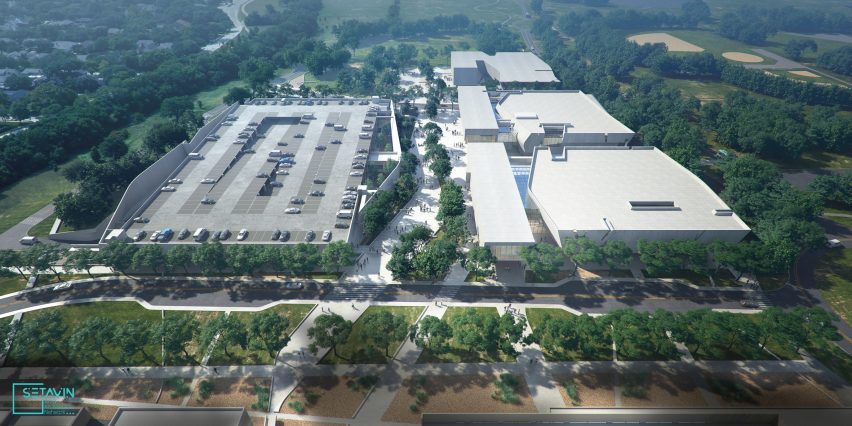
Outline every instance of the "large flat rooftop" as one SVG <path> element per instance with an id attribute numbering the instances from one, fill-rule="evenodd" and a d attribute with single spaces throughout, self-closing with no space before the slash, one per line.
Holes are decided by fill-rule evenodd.
<path id="1" fill-rule="evenodd" d="M 544 214 L 548 215 L 560 230 L 608 230 L 608 225 L 614 230 L 745 230 L 749 229 L 709 187 L 696 176 L 659 150 L 651 147 L 626 148 L 622 147 L 578 148 L 554 150 L 539 148 L 535 150 L 529 186 L 529 191 Z"/>
<path id="2" fill-rule="evenodd" d="M 629 128 L 610 115 L 598 102 L 593 96 L 576 90 L 557 91 L 544 90 L 540 91 L 508 91 L 503 93 L 496 106 L 496 110 L 502 118 L 517 122 L 533 121 L 532 126 L 536 128 L 545 125 L 565 125 L 565 133 L 634 133 Z"/>
<path id="3" fill-rule="evenodd" d="M 131 236 L 141 229 L 149 233 L 169 227 L 176 233 L 185 228 L 193 231 L 201 226 L 212 232 L 229 228 L 232 235 L 226 242 L 236 242 L 236 235 L 240 229 L 248 229 L 249 235 L 245 242 L 270 242 L 273 231 L 277 229 L 291 232 L 290 242 L 302 242 L 309 230 L 317 233 L 314 242 L 319 242 L 324 230 L 332 231 L 332 240 L 349 240 L 349 228 L 336 228 L 335 223 L 351 224 L 351 219 L 341 219 L 337 216 L 346 187 L 360 187 L 364 178 L 360 176 L 350 176 L 351 172 L 366 172 L 364 168 L 355 168 L 355 162 L 366 165 L 372 138 L 361 138 L 360 133 L 367 132 L 376 135 L 375 129 L 385 127 L 381 133 L 389 136 L 391 116 L 388 101 L 370 100 L 316 100 L 307 102 L 293 99 L 287 102 L 266 100 L 240 106 L 196 151 L 203 159 L 186 161 L 170 176 L 182 183 L 162 183 L 174 188 L 173 192 L 158 192 L 140 215 L 148 219 L 148 223 L 134 223 L 126 233 Z M 251 133 L 254 128 L 259 136 L 244 144 L 236 143 L 245 132 Z M 300 214 L 284 214 L 287 208 L 300 208 Z M 291 164 L 276 162 L 285 156 L 293 159 Z M 312 191 L 320 191 L 323 196 L 311 196 Z M 373 130 L 365 130 L 362 126 L 373 126 Z M 294 202 L 294 198 L 302 199 L 304 203 Z M 182 242 L 172 237 L 170 243 Z M 183 242 L 193 242 L 191 236 Z M 206 199 L 215 203 L 202 203 Z"/>
<path id="4" fill-rule="evenodd" d="M 524 208 L 523 201 L 520 196 L 505 148 L 502 143 L 467 143 L 468 170 L 471 174 L 471 191 L 473 195 L 474 212 L 479 240 L 485 245 L 509 244 L 514 245 L 529 245 L 535 243 Z"/>
<path id="5" fill-rule="evenodd" d="M 458 99 L 460 114 L 463 123 L 463 127 L 468 130 L 490 131 L 496 133 L 498 130 L 498 125 L 492 105 L 487 90 L 484 86 L 458 86 Z"/>
<path id="6" fill-rule="evenodd" d="M 479 68 L 480 63 L 488 73 L 491 78 L 504 83 L 516 82 L 523 83 L 550 83 L 559 81 L 548 64 L 531 52 L 498 52 L 492 55 L 479 51 L 452 51 L 451 56 L 451 68 Z"/>

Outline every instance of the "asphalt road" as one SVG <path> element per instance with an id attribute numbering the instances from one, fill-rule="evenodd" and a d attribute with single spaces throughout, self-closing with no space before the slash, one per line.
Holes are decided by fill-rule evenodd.
<path id="1" fill-rule="evenodd" d="M 55 302 L 105 297 L 135 297 L 158 307 L 190 306 L 195 307 L 257 307 L 278 301 L 299 300 L 305 301 L 314 300 L 392 301 L 429 303 L 435 300 L 474 303 L 501 303 L 558 304 L 589 313 L 599 313 L 621 308 L 631 308 L 646 311 L 652 311 L 661 308 L 676 311 L 682 311 L 701 308 L 740 309 L 741 292 L 699 291 L 683 285 L 654 282 L 632 284 L 621 282 L 572 282 L 556 288 L 514 288 L 467 286 L 451 287 L 435 285 L 319 284 L 310 282 L 303 290 L 284 290 L 280 282 L 188 281 L 167 281 L 117 279 L 106 281 L 81 283 L 68 290 L 55 292 L 48 288 L 0 299 L 0 316 L 8 316 L 17 311 Z"/>

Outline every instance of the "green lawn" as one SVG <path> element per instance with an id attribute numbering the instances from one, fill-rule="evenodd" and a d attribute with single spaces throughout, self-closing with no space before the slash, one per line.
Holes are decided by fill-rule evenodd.
<path id="1" fill-rule="evenodd" d="M 818 48 L 817 53 L 810 50 L 803 51 L 802 58 L 798 62 L 812 63 L 816 61 L 817 56 L 824 52 L 840 48 L 847 44 L 835 41 L 818 39 L 814 38 L 797 36 L 783 33 L 776 33 L 766 39 L 773 44 L 765 49 L 785 57 L 787 56 L 783 50 L 785 44 L 792 40 L 802 40 L 806 41 L 811 40 L 817 44 Z"/>
<path id="2" fill-rule="evenodd" d="M 849 321 L 852 317 L 852 249 L 833 249 L 825 252 L 815 268 L 815 281 L 823 297 L 831 306 L 834 311 L 844 320 Z"/>
<path id="3" fill-rule="evenodd" d="M 149 310 L 134 302 L 97 302 L 50 308 L 24 314 L 22 320 L 25 324 L 28 319 L 55 310 L 62 314 L 62 323 L 68 327 L 65 333 L 65 341 L 70 336 L 77 325 L 82 323 L 86 318 L 97 316 L 108 318 L 113 324 L 122 324 L 132 319 L 141 319 L 154 323 L 159 323 L 161 319 L 161 311 Z M 107 345 L 103 351 L 109 361 L 102 359 L 97 353 L 77 354 L 67 351 L 70 363 L 63 361 L 60 356 L 54 352 L 40 352 L 33 348 L 29 348 L 27 355 L 22 359 L 17 359 L 10 355 L 6 362 L 5 366 L 86 366 L 119 365 L 119 349 L 113 345 Z M 145 347 L 145 351 L 152 359 L 145 359 L 140 353 L 132 357 L 128 365 L 139 366 L 161 365 L 161 345 L 157 342 L 152 342 Z"/>
<path id="4" fill-rule="evenodd" d="M 826 341 L 806 347 L 807 352 L 831 370 L 843 378 L 848 382 L 852 382 L 852 357 L 845 353 L 838 345 L 833 342 Z"/>
<path id="5" fill-rule="evenodd" d="M 200 348 L 199 344 L 197 333 L 195 339 L 187 345 L 187 351 L 190 356 L 188 359 L 184 353 L 173 354 L 171 358 L 166 360 L 166 365 L 199 365 L 208 347 Z M 165 310 L 163 316 L 174 316 L 193 315 L 199 324 L 198 330 L 200 331 L 203 325 L 207 322 L 224 313 L 213 311 L 177 311 Z"/>
<path id="6" fill-rule="evenodd" d="M 238 346 L 234 346 L 227 348 L 232 357 L 226 356 L 220 344 L 216 346 L 208 363 L 210 365 L 244 365 L 273 364 L 275 360 L 264 351 L 252 350 L 253 349 L 244 350 Z M 299 323 L 315 305 L 303 304 L 281 304 L 260 312 L 270 311 L 275 312 L 289 320 L 289 327 L 286 331 L 286 334 L 291 334 Z M 252 318 L 260 313 L 258 312 L 232 312 L 231 315 L 239 319 L 248 327 Z"/>
<path id="7" fill-rule="evenodd" d="M 827 219 L 837 223 L 851 230 L 852 230 L 852 218 L 848 217 L 836 216 L 823 216 Z"/>
<path id="8" fill-rule="evenodd" d="M 31 227 L 27 233 L 27 235 L 31 236 L 40 237 L 48 237 L 51 229 L 57 217 L 55 212 L 37 224 Z M 62 223 L 59 228 L 57 232 L 64 232 L 73 231 L 74 229 Z"/>
<path id="9" fill-rule="evenodd" d="M 514 362 L 516 357 L 509 356 L 499 351 L 492 353 L 473 351 L 460 345 L 451 339 L 448 351 L 441 353 L 434 353 L 428 349 L 423 350 L 416 363 L 467 363 L 490 362 Z M 465 308 L 461 307 L 449 307 L 446 312 L 443 319 L 450 322 L 453 317 L 459 315 L 466 309 L 475 309 L 481 313 L 489 316 L 500 317 L 496 308 L 489 307 Z"/>
<path id="10" fill-rule="evenodd" d="M 12 276 L 8 276 L 0 277 L 0 295 L 3 295 L 20 291 L 24 289 L 26 285 L 27 280 L 16 273 Z"/>
<path id="11" fill-rule="evenodd" d="M 372 350 L 372 339 L 366 338 L 362 336 L 364 325 L 363 320 L 369 315 L 383 311 L 396 315 L 402 315 L 409 326 L 415 322 L 425 308 L 419 307 L 393 306 L 370 306 L 355 322 L 351 333 L 347 342 L 337 348 L 339 358 L 331 351 L 322 359 L 321 364 L 385 364 L 389 361 L 384 354 L 384 348 L 376 348 Z M 388 352 L 393 355 L 403 341 L 399 341 L 390 345 Z"/>
<path id="12" fill-rule="evenodd" d="M 578 351 L 574 350 L 564 350 L 553 353 L 548 351 L 544 351 L 545 358 L 549 361 L 610 361 L 613 359 L 611 346 L 604 345 L 595 349 L 594 355 L 591 360 Z M 548 315 L 553 318 L 568 318 L 575 315 L 561 309 L 547 308 L 526 309 L 527 319 L 533 331 L 540 325 L 546 315 Z M 606 335 L 609 337 L 609 330 Z M 608 338 L 607 341 L 612 341 Z"/>
<path id="13" fill-rule="evenodd" d="M 236 79 L 218 86 L 212 89 L 198 93 L 195 97 L 195 102 L 201 102 L 201 112 L 205 112 L 223 103 L 223 99 L 231 88 L 241 86 L 247 86 L 241 79 Z M 264 1 L 262 0 L 256 0 L 255 2 Z"/>
<path id="14" fill-rule="evenodd" d="M 74 188 L 74 184 L 63 177 L 56 171 L 48 170 L 22 180 L 14 185 L 4 188 L 0 194 L 0 232 L 4 232 L 10 228 L 52 202 L 55 197 L 64 192 L 69 192 Z"/>

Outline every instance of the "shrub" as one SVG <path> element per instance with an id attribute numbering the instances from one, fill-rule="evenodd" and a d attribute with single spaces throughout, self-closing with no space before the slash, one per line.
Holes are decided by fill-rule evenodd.
<path id="1" fill-rule="evenodd" d="M 207 380 L 202 380 L 199 385 L 199 396 L 203 399 L 207 399 L 212 393 L 214 389 L 213 383 Z"/>
<path id="2" fill-rule="evenodd" d="M 416 403 L 412 403 L 409 407 L 410 411 L 413 412 L 417 412 L 419 409 L 418 405 Z"/>
<path id="3" fill-rule="evenodd" d="M 495 381 L 495 385 L 498 389 L 493 392 L 491 396 L 495 399 L 505 403 L 517 404 L 521 401 L 517 394 L 517 390 L 519 383 L 517 379 L 512 375 L 508 373 L 503 373 L 498 380 Z"/>
<path id="4" fill-rule="evenodd" d="M 647 396 L 647 391 L 648 375 L 643 373 L 627 372 L 624 377 L 624 389 L 621 391 L 623 396 L 641 399 L 645 399 Z"/>
<path id="5" fill-rule="evenodd" d="M 375 375 L 370 375 L 366 376 L 363 376 L 356 379 L 357 385 L 362 389 L 368 389 L 376 385 L 379 379 L 379 377 Z"/>
<path id="6" fill-rule="evenodd" d="M 89 392 L 93 389 L 93 385 L 90 379 L 86 378 L 80 379 L 81 378 L 76 378 L 71 381 L 73 387 L 81 389 L 84 392 Z"/>
<path id="7" fill-rule="evenodd" d="M 712 379 L 708 381 L 712 390 L 721 396 L 723 400 L 738 402 L 754 402 L 751 392 L 742 384 L 733 380 L 723 379 Z"/>
<path id="8" fill-rule="evenodd" d="M 573 379 L 565 382 L 563 386 L 567 394 L 571 401 L 573 406 L 580 406 L 580 400 L 578 391 L 576 385 L 573 381 Z"/>
<path id="9" fill-rule="evenodd" d="M 306 391 L 304 395 L 307 405 L 313 405 L 317 402 L 319 398 L 319 394 L 310 391 Z"/>
<path id="10" fill-rule="evenodd" d="M 170 394 L 171 398 L 179 398 L 177 397 L 188 395 L 191 391 L 189 387 L 185 382 L 184 379 L 175 377 L 168 380 L 166 386 L 173 390 Z"/>
<path id="11" fill-rule="evenodd" d="M 288 403 L 288 406 L 295 411 L 300 414 L 304 413 L 305 409 L 304 404 L 300 401 L 292 401 Z"/>
<path id="12" fill-rule="evenodd" d="M 428 400 L 428 396 L 426 392 L 422 389 L 418 389 L 415 393 L 415 397 L 418 404 L 423 404 Z"/>
<path id="13" fill-rule="evenodd" d="M 269 400 L 270 392 L 269 388 L 263 387 L 258 384 L 255 384 L 253 390 L 257 398 L 256 403 L 252 404 L 250 408 L 261 411 L 269 411 Z"/>

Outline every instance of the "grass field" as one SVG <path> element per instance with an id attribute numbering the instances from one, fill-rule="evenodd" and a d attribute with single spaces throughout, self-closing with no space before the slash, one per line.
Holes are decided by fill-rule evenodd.
<path id="1" fill-rule="evenodd" d="M 826 252 L 815 267 L 815 281 L 823 297 L 831 306 L 834 311 L 844 320 L 852 319 L 852 249 L 834 249 Z"/>
<path id="2" fill-rule="evenodd" d="M 804 51 L 799 62 L 806 62 L 811 63 L 815 62 L 818 55 L 824 52 L 836 49 L 848 45 L 845 43 L 828 40 L 797 36 L 791 34 L 781 33 L 777 33 L 767 38 L 767 41 L 771 43 L 766 49 L 772 52 L 786 57 L 783 48 L 785 44 L 792 40 L 812 40 L 817 44 L 818 48 L 817 53 L 810 50 Z"/>
<path id="3" fill-rule="evenodd" d="M 26 323 L 28 319 L 53 311 L 58 311 L 62 317 L 62 322 L 67 328 L 63 336 L 66 342 L 77 326 L 87 318 L 97 316 L 106 318 L 116 325 L 125 323 L 132 319 L 142 319 L 154 324 L 159 323 L 161 319 L 161 311 L 149 310 L 134 302 L 98 302 L 50 308 L 24 314 L 22 321 Z M 119 350 L 115 345 L 109 344 L 102 350 L 109 360 L 105 360 L 95 351 L 81 355 L 65 350 L 70 362 L 65 362 L 56 352 L 41 352 L 33 348 L 28 348 L 27 355 L 21 360 L 16 359 L 10 355 L 6 362 L 6 366 L 82 366 L 119 365 Z M 159 342 L 153 342 L 145 347 L 145 352 L 150 356 L 151 360 L 146 359 L 140 354 L 133 355 L 126 365 L 136 366 L 149 365 L 159 365 L 161 361 L 161 351 Z"/>
<path id="4" fill-rule="evenodd" d="M 607 345 L 595 348 L 594 355 L 588 358 L 578 351 L 574 350 L 563 350 L 555 353 L 546 351 L 544 353 L 547 360 L 554 361 L 609 361 L 613 360 L 611 347 Z M 545 308 L 526 309 L 527 319 L 533 331 L 540 325 L 546 315 L 548 315 L 553 318 L 568 318 L 575 315 L 561 309 Z M 607 331 L 607 337 L 609 342 L 609 332 Z"/>
<path id="5" fill-rule="evenodd" d="M 238 346 L 233 346 L 228 348 L 228 352 L 232 355 L 229 359 L 219 344 L 212 353 L 208 365 L 244 365 L 271 364 L 275 361 L 267 352 L 250 349 L 244 350 Z M 291 334 L 295 328 L 313 307 L 315 305 L 303 304 L 281 304 L 268 309 L 261 312 L 272 311 L 277 313 L 289 321 L 289 326 L 285 334 Z M 248 327 L 252 318 L 260 313 L 260 312 L 232 312 L 231 315 L 243 322 Z"/>
<path id="6" fill-rule="evenodd" d="M 31 227 L 27 233 L 27 235 L 31 236 L 40 237 L 48 237 L 51 229 L 56 219 L 56 212 L 48 217 L 37 224 Z M 74 229 L 68 226 L 64 222 L 60 224 L 58 232 L 64 232 L 73 231 Z"/>
<path id="7" fill-rule="evenodd" d="M 423 311 L 423 307 L 387 306 L 370 306 L 355 322 L 347 343 L 337 347 L 338 357 L 330 350 L 320 363 L 327 364 L 386 364 L 388 360 L 384 354 L 384 348 L 375 347 L 376 353 L 370 351 L 372 340 L 362 336 L 364 328 L 364 319 L 369 315 L 384 311 L 403 316 L 409 326 L 414 323 Z M 402 341 L 389 345 L 388 352 L 392 355 L 397 350 Z"/>
<path id="8" fill-rule="evenodd" d="M 451 339 L 448 351 L 440 353 L 434 353 L 428 349 L 424 350 L 416 362 L 421 363 L 459 363 L 482 362 L 512 362 L 516 359 L 499 351 L 492 353 L 473 351 L 466 347 L 462 346 Z M 454 317 L 461 314 L 467 308 L 457 307 L 449 307 L 445 313 L 443 319 L 449 322 Z M 478 307 L 473 309 L 490 316 L 499 317 L 497 309 L 490 307 Z"/>
<path id="9" fill-rule="evenodd" d="M 53 199 L 61 193 L 70 191 L 74 188 L 74 184 L 62 177 L 59 172 L 48 170 L 32 176 L 4 189 L 0 193 L 0 232 L 4 232 L 10 228 L 52 202 Z"/>
<path id="10" fill-rule="evenodd" d="M 0 295 L 3 295 L 20 291 L 24 289 L 26 285 L 26 279 L 25 279 L 15 272 L 15 275 L 6 276 L 0 277 Z"/>

